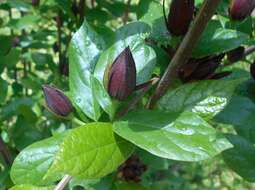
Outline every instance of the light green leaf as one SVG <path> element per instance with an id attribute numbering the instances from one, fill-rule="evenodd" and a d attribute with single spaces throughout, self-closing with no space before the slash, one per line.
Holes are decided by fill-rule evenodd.
<path id="1" fill-rule="evenodd" d="M 113 120 L 116 111 L 117 109 L 117 101 L 116 103 L 113 99 L 112 101 L 111 98 L 108 93 L 105 89 L 104 87 L 95 77 L 91 76 L 92 86 L 93 95 L 96 99 L 105 112 L 109 114 L 111 120 L 112 118 Z"/>
<path id="2" fill-rule="evenodd" d="M 223 110 L 231 98 L 236 87 L 240 84 L 242 80 L 212 80 L 208 81 L 203 81 L 191 83 L 183 85 L 176 89 L 169 91 L 158 103 L 158 109 L 172 112 L 176 112 L 191 111 L 197 114 L 206 119 L 210 119 Z"/>
<path id="3" fill-rule="evenodd" d="M 189 112 L 185 112 L 181 114 L 175 113 L 169 113 L 156 111 L 140 110 L 131 112 L 121 120 L 114 123 L 114 130 L 117 134 L 143 149 L 157 156 L 170 159 L 184 161 L 198 161 L 211 158 L 232 146 L 227 139 L 217 133 L 216 130 L 201 118 L 194 113 Z"/>
<path id="4" fill-rule="evenodd" d="M 12 181 L 16 184 L 27 184 L 25 183 L 36 185 L 51 185 L 53 182 L 62 177 L 55 174 L 46 180 L 42 179 L 51 165 L 53 161 L 61 143 L 63 140 L 63 136 L 55 136 L 57 137 L 52 137 L 35 143 L 29 146 L 22 151 L 16 158 L 12 166 L 10 174 Z"/>
<path id="5" fill-rule="evenodd" d="M 55 188 L 53 187 L 37 187 L 32 185 L 24 184 L 22 185 L 17 185 L 11 188 L 10 190 L 52 190 Z"/>
<path id="6" fill-rule="evenodd" d="M 90 76 L 93 71 L 99 55 L 104 47 L 104 41 L 97 34 L 89 25 L 85 20 L 81 27 L 74 35 L 70 43 L 69 51 L 70 69 L 70 77 L 69 81 L 71 93 L 71 96 L 75 105 L 81 110 L 89 117 L 94 120 L 98 120 L 101 114 L 99 105 L 96 100 L 93 94 L 91 87 L 91 83 Z"/>
<path id="7" fill-rule="evenodd" d="M 112 126 L 110 123 L 91 123 L 81 127 L 77 128 L 73 130 L 68 134 L 63 143 L 60 150 L 56 156 L 53 164 L 49 170 L 46 176 L 61 172 L 68 174 L 72 176 L 80 176 L 88 179 L 99 178 L 104 176 L 116 170 L 119 165 L 126 160 L 133 150 L 133 145 L 113 133 Z"/>

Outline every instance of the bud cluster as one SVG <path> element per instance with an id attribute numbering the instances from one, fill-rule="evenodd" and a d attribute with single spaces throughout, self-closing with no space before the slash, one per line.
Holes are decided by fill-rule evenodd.
<path id="1" fill-rule="evenodd" d="M 142 175 L 147 169 L 146 164 L 145 166 L 137 156 L 133 155 L 123 164 L 119 167 L 118 171 L 118 175 L 116 176 L 121 179 L 129 182 L 130 181 L 137 182 L 137 183 L 141 181 L 141 177 Z"/>
<path id="2" fill-rule="evenodd" d="M 220 54 L 222 55 L 207 57 L 200 59 L 191 59 L 184 65 L 179 68 L 178 75 L 180 79 L 184 82 L 194 81 L 198 80 L 211 79 L 217 79 L 222 78 L 229 75 L 230 73 L 231 72 L 227 72 L 217 73 L 215 72 L 220 65 L 221 62 L 224 56 L 224 54 Z"/>

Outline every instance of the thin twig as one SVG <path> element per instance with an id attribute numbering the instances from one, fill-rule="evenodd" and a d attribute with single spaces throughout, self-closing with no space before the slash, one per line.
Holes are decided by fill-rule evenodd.
<path id="1" fill-rule="evenodd" d="M 244 58 L 251 54 L 255 52 L 255 45 L 254 45 L 252 46 L 251 46 L 245 49 L 245 51 L 243 57 Z"/>
<path id="2" fill-rule="evenodd" d="M 67 175 L 65 175 L 62 179 L 57 185 L 54 189 L 55 190 L 63 190 L 72 178 L 71 176 Z"/>
<path id="3" fill-rule="evenodd" d="M 79 8 L 80 20 L 80 25 L 83 23 L 85 14 L 85 9 L 84 11 L 85 7 L 85 0 L 80 0 L 79 4 Z"/>
<path id="4" fill-rule="evenodd" d="M 128 20 L 129 15 L 129 11 L 131 2 L 131 0 L 128 0 L 127 4 L 126 9 L 123 16 L 123 23 L 126 24 Z"/>
<path id="5" fill-rule="evenodd" d="M 151 109 L 155 106 L 156 103 L 167 91 L 176 77 L 176 75 L 178 68 L 182 65 L 186 63 L 191 56 L 192 52 L 201 36 L 208 23 L 214 14 L 216 9 L 218 6 L 220 2 L 220 0 L 205 0 L 202 7 L 199 12 L 193 24 L 184 38 L 177 51 L 162 78 L 159 83 L 155 92 L 150 99 L 148 103 L 147 107 Z"/>
<path id="6" fill-rule="evenodd" d="M 7 146 L 2 139 L 0 135 L 0 153 L 2 153 L 4 159 L 6 163 L 6 164 L 11 165 L 13 160 L 10 152 Z"/>
<path id="7" fill-rule="evenodd" d="M 151 88 L 153 86 L 160 80 L 158 79 L 160 78 L 156 77 L 152 79 L 147 83 L 144 83 L 147 85 L 142 87 L 145 87 L 143 88 L 141 93 L 132 99 L 130 103 L 129 103 L 127 107 L 126 106 L 123 110 L 119 110 L 121 111 L 117 113 L 116 117 L 117 119 L 127 114 L 130 110 L 134 108 L 135 106 L 144 96 Z"/>

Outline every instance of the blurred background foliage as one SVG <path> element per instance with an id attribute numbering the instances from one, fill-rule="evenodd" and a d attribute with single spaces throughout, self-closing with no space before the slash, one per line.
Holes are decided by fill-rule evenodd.
<path id="1" fill-rule="evenodd" d="M 4 154 L 0 154 L 0 190 L 7 189 L 13 185 L 9 177 L 9 169 L 14 158 L 27 145 L 56 133 L 60 133 L 71 127 L 73 123 L 58 119 L 51 114 L 45 107 L 41 88 L 42 84 L 52 84 L 68 92 L 68 57 L 67 53 L 68 45 L 73 33 L 81 26 L 84 18 L 110 43 L 116 28 L 143 16 L 147 11 L 150 0 L 29 0 L 0 0 L 0 136 L 0 145 L 5 143 L 8 149 L 0 149 Z M 255 184 L 246 182 L 236 174 L 228 169 L 219 156 L 213 160 L 193 164 L 176 162 L 155 157 L 139 150 L 140 158 L 148 167 L 141 181 L 146 186 L 150 186 L 156 190 L 226 190 L 230 189 L 247 190 L 255 189 Z M 76 185 L 82 186 L 88 189 L 100 189 L 99 185 L 89 185 L 78 182 L 72 182 L 69 187 L 78 189 Z M 169 62 L 167 55 L 164 51 L 158 50 L 161 55 L 159 61 L 163 65 Z M 228 3 L 224 0 L 219 10 L 226 13 Z M 248 69 L 248 65 L 241 62 L 234 67 Z M 196 1 L 198 6 L 202 1 Z M 125 189 L 125 184 L 119 184 Z M 250 32 L 249 27 L 246 31 Z"/>

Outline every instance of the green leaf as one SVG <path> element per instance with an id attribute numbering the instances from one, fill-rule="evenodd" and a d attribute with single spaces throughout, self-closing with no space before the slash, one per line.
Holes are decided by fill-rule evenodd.
<path id="1" fill-rule="evenodd" d="M 0 44 L 5 44 L 1 46 L 0 47 L 0 56 L 4 56 L 11 48 L 12 46 L 12 37 L 10 36 L 2 36 L 1 34 L 0 39 Z"/>
<path id="2" fill-rule="evenodd" d="M 90 76 L 93 71 L 99 55 L 104 47 L 104 41 L 95 32 L 89 25 L 85 20 L 81 27 L 74 35 L 70 43 L 69 51 L 70 69 L 70 77 L 69 81 L 72 99 L 75 105 L 81 110 L 90 118 L 97 121 L 100 116 L 100 108 L 93 94 L 91 87 L 91 83 Z"/>
<path id="3" fill-rule="evenodd" d="M 16 65 L 16 64 L 19 60 L 20 56 L 20 50 L 16 48 L 12 48 L 8 54 L 4 56 L 1 56 L 0 54 L 0 64 L 4 64 L 5 65 L 9 68 L 11 68 Z"/>
<path id="4" fill-rule="evenodd" d="M 171 34 L 169 33 L 167 28 L 165 22 L 163 11 L 163 6 L 160 2 L 160 1 L 153 0 L 149 0 L 147 1 L 140 1 L 140 2 L 138 6 L 137 15 L 140 19 L 139 20 L 146 23 L 151 26 L 151 33 L 149 37 L 158 43 L 167 45 L 171 43 L 170 41 L 171 39 Z"/>
<path id="5" fill-rule="evenodd" d="M 24 184 L 22 185 L 17 185 L 11 188 L 10 190 L 52 190 L 55 188 L 53 187 L 37 187 L 32 185 Z"/>
<path id="6" fill-rule="evenodd" d="M 197 58 L 204 57 L 210 55 L 216 54 L 228 51 L 236 48 L 248 41 L 249 37 L 247 34 L 239 32 L 235 30 L 228 29 L 222 28 L 221 24 L 217 21 L 210 21 L 206 29 L 203 33 L 196 47 L 193 52 L 193 56 Z"/>
<path id="7" fill-rule="evenodd" d="M 124 162 L 133 151 L 133 145 L 129 143 L 120 137 L 115 135 L 114 136 L 111 123 L 91 123 L 81 127 L 77 128 L 71 131 L 64 140 L 60 150 L 56 156 L 53 164 L 49 170 L 46 176 L 53 175 L 57 172 L 61 172 L 68 174 L 72 176 L 80 176 L 88 179 L 99 178 L 104 176 L 116 170 L 121 163 Z"/>
<path id="8" fill-rule="evenodd" d="M 10 28 L 15 29 L 19 29 L 19 30 L 31 28 L 39 26 L 38 25 L 39 20 L 40 22 L 41 17 L 38 15 L 26 15 L 18 19 L 14 20 L 14 19 L 10 21 L 8 25 L 9 25 Z"/>
<path id="9" fill-rule="evenodd" d="M 210 119 L 218 113 L 223 110 L 231 98 L 236 87 L 240 84 L 242 80 L 214 80 L 202 81 L 183 85 L 176 89 L 168 91 L 165 96 L 162 97 L 158 103 L 158 108 L 165 111 L 176 112 L 191 111 L 197 114 L 206 119 Z"/>
<path id="10" fill-rule="evenodd" d="M 117 182 L 115 183 L 116 189 L 117 190 L 150 190 L 145 187 L 139 184 L 130 182 L 131 183 L 123 182 Z"/>
<path id="11" fill-rule="evenodd" d="M 156 63 L 156 55 L 153 49 L 145 44 L 144 40 L 147 34 L 150 30 L 150 28 L 147 24 L 139 22 L 133 22 L 122 27 L 115 32 L 115 37 L 116 43 L 111 46 L 110 48 L 103 52 L 99 59 L 94 72 L 95 77 L 103 84 L 103 80 L 105 71 L 108 65 L 112 64 L 118 55 L 128 46 L 130 46 L 136 65 L 137 73 L 137 83 L 140 84 L 150 79 L 154 68 Z"/>
<path id="12" fill-rule="evenodd" d="M 243 138 L 239 136 L 235 135 L 229 135 L 228 138 L 230 141 L 234 146 L 234 147 L 223 152 L 223 157 L 225 162 L 229 167 L 246 180 L 250 182 L 255 182 L 255 149 L 254 145 L 249 142 Z"/>
<path id="13" fill-rule="evenodd" d="M 112 118 L 113 120 L 116 111 L 117 109 L 117 102 L 114 102 L 111 98 L 108 93 L 105 89 L 103 85 L 94 77 L 93 76 L 91 77 L 92 85 L 93 96 L 96 97 L 97 102 L 98 102 L 105 112 L 109 114 L 111 120 Z"/>
<path id="14" fill-rule="evenodd" d="M 0 79 L 0 90 L 1 88 L 0 97 L 0 102 L 3 103 L 5 102 L 7 96 L 8 90 L 8 83 L 6 81 L 1 78 Z"/>
<path id="15" fill-rule="evenodd" d="M 227 141 L 227 139 L 220 135 L 206 122 L 201 118 L 195 114 L 190 112 L 185 112 L 181 114 L 175 113 L 170 113 L 155 111 L 142 110 L 131 112 L 121 120 L 114 123 L 114 130 L 117 134 L 143 149 L 157 156 L 170 159 L 184 161 L 198 161 L 211 158 L 223 151 L 233 146 Z"/>
<path id="16" fill-rule="evenodd" d="M 248 140 L 254 143 L 255 141 L 255 120 L 254 116 L 255 110 L 255 103 L 250 99 L 246 97 L 238 96 L 234 96 L 231 100 L 228 105 L 224 108 L 224 110 L 217 115 L 214 119 L 214 121 L 232 126 L 240 136 L 244 137 Z"/>
<path id="17" fill-rule="evenodd" d="M 36 185 L 50 185 L 56 180 L 62 176 L 55 175 L 51 176 L 46 180 L 43 179 L 43 177 L 46 173 L 51 165 L 62 141 L 64 136 L 55 136 L 35 143 L 29 146 L 20 153 L 16 158 L 12 166 L 10 174 L 12 181 L 16 184 L 27 184 L 25 183 Z"/>

